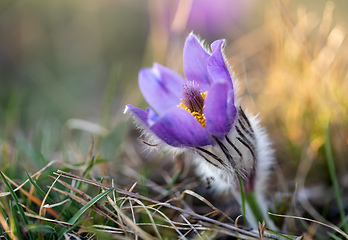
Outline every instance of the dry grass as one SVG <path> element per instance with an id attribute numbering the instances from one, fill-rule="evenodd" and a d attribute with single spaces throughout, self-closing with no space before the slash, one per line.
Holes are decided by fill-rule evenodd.
<path id="1" fill-rule="evenodd" d="M 110 186 L 100 182 L 58 170 L 54 175 L 52 184 L 42 199 L 38 199 L 24 190 L 31 179 L 19 185 L 5 175 L 4 180 L 12 183 L 17 188 L 10 192 L 1 193 L 2 198 L 18 191 L 23 192 L 32 204 L 28 206 L 18 203 L 23 209 L 26 217 L 30 223 L 22 227 L 19 233 L 13 230 L 12 222 L 1 221 L 2 228 L 6 231 L 2 235 L 13 239 L 24 238 L 29 238 L 29 232 L 36 238 L 47 239 L 75 238 L 79 239 L 92 238 L 98 238 L 121 239 L 125 238 L 146 239 L 179 238 L 183 239 L 192 238 L 213 238 L 222 234 L 239 238 L 248 239 L 259 238 L 262 233 L 264 239 L 278 239 L 277 235 L 262 228 L 261 233 L 249 230 L 245 230 L 201 196 L 190 190 L 185 190 L 180 197 L 173 197 L 163 202 L 133 192 L 136 183 L 128 191 L 114 185 Z M 207 215 L 221 215 L 220 220 L 195 213 L 185 201 L 185 194 L 193 196 L 212 209 Z M 8 205 L 3 201 L 1 205 L 5 216 L 10 219 L 16 218 Z M 61 202 L 46 204 L 47 199 L 51 196 L 51 191 L 55 191 L 59 196 Z M 101 192 L 91 196 L 79 189 L 89 189 L 95 187 L 94 192 Z M 73 200 L 79 207 L 76 213 L 69 209 Z M 36 173 L 31 177 L 39 176 L 47 167 Z M 73 214 L 73 218 L 67 219 L 63 215 Z M 34 185 L 35 191 L 40 191 L 38 186 Z M 49 164 L 63 164 L 56 161 Z M 59 185 L 65 186 L 62 190 Z M 58 206 L 63 210 L 57 210 Z M 34 209 L 40 209 L 36 213 Z M 226 223 L 223 219 L 229 219 Z"/>

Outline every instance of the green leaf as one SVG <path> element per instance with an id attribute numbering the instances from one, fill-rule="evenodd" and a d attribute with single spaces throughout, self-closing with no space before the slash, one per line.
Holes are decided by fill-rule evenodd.
<path id="1" fill-rule="evenodd" d="M 12 204 L 12 201 L 9 201 L 9 207 L 11 212 L 12 218 L 11 220 L 10 218 L 10 222 L 12 225 L 13 223 L 16 230 L 16 232 L 14 233 L 17 237 L 21 236 L 21 232 L 17 221 L 16 214 L 16 210 L 15 212 L 14 208 Z"/>

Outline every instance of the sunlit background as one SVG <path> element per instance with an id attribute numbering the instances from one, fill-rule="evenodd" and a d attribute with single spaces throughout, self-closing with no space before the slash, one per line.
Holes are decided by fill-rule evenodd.
<path id="1" fill-rule="evenodd" d="M 182 73 L 182 49 L 186 37 L 192 30 L 209 43 L 216 39 L 227 38 L 226 55 L 238 78 L 243 107 L 260 116 L 270 135 L 276 151 L 277 163 L 274 168 L 274 178 L 279 184 L 271 187 L 276 191 L 287 193 L 295 191 L 295 182 L 314 198 L 323 198 L 322 205 L 333 196 L 324 152 L 325 130 L 329 129 L 338 178 L 344 195 L 348 198 L 348 111 L 348 42 L 347 37 L 348 1 L 306 1 L 216 0 L 190 0 L 175 1 L 151 0 L 45 1 L 41 0 L 19 1 L 0 1 L 0 151 L 0 168 L 14 178 L 20 178 L 25 171 L 34 171 L 44 166 L 47 161 L 57 159 L 72 163 L 83 162 L 87 156 L 92 134 L 95 141 L 95 155 L 99 154 L 107 162 L 101 166 L 98 174 L 107 176 L 119 171 L 128 159 L 134 157 L 131 145 L 138 145 L 132 124 L 126 120 L 122 109 L 128 103 L 145 109 L 146 105 L 137 86 L 138 71 L 143 67 L 151 67 L 153 62 L 157 62 Z M 140 156 L 148 162 L 149 154 Z"/>

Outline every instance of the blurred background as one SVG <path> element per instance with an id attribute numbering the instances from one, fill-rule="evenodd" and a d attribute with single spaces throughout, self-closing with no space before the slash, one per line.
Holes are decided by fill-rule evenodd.
<path id="1" fill-rule="evenodd" d="M 227 38 L 226 55 L 239 80 L 243 107 L 260 116 L 273 141 L 277 159 L 274 177 L 279 184 L 272 186 L 276 192 L 292 193 L 298 183 L 299 196 L 304 193 L 309 198 L 320 199 L 318 206 L 322 206 L 333 199 L 330 179 L 324 150 L 325 130 L 329 128 L 337 174 L 346 205 L 348 201 L 348 125 L 348 59 L 347 20 L 348 2 L 341 0 L 332 1 L 316 0 L 299 1 L 227 0 L 186 0 L 178 1 L 148 0 L 48 1 L 37 0 L 25 1 L 0 1 L 0 129 L 1 169 L 18 178 L 26 171 L 42 168 L 48 160 L 57 159 L 72 163 L 84 162 L 87 156 L 92 134 L 95 140 L 95 155 L 100 154 L 106 163 L 100 167 L 100 175 L 109 175 L 122 169 L 124 164 L 142 165 L 141 161 L 135 160 L 134 145 L 141 145 L 136 139 L 138 134 L 122 113 L 126 103 L 143 108 L 147 107 L 137 86 L 137 74 L 142 67 L 151 67 L 153 62 L 157 62 L 182 73 L 182 49 L 186 37 L 192 30 L 209 43 L 216 39 Z M 139 152 L 136 156 L 147 163 L 151 155 Z"/>

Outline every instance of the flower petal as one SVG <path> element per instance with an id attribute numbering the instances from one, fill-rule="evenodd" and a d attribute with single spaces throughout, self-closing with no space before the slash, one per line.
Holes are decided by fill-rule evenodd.
<path id="1" fill-rule="evenodd" d="M 230 73 L 228 69 L 228 67 L 224 59 L 223 53 L 222 52 L 222 48 L 225 42 L 225 40 L 215 40 L 211 45 L 212 51 L 212 55 L 209 59 L 207 65 L 207 69 L 213 81 L 223 81 L 227 82 L 230 86 L 232 88 L 234 87 L 233 86 Z"/>
<path id="2" fill-rule="evenodd" d="M 172 108 L 167 113 L 162 116 L 152 125 L 150 129 L 160 138 L 165 142 L 170 145 L 176 147 L 188 147 L 203 146 L 212 144 L 212 140 L 208 133 L 198 121 L 187 111 L 183 109 L 177 108 Z"/>
<path id="3" fill-rule="evenodd" d="M 228 112 L 227 112 L 229 117 L 229 121 L 230 127 L 236 121 L 237 113 L 237 109 L 235 105 L 234 104 L 235 95 L 234 97 L 234 91 L 235 90 L 231 89 L 228 94 Z"/>
<path id="4" fill-rule="evenodd" d="M 203 47 L 200 42 L 192 32 L 187 38 L 185 44 L 183 52 L 183 66 L 184 72 L 186 79 L 190 81 L 194 81 L 198 83 L 202 91 L 206 91 L 209 87 L 212 81 L 207 69 L 207 63 L 210 56 L 207 52 Z"/>
<path id="5" fill-rule="evenodd" d="M 214 82 L 209 90 L 205 100 L 204 112 L 206 123 L 206 129 L 210 134 L 215 136 L 220 139 L 224 137 L 229 131 L 231 126 L 230 119 L 229 109 L 230 107 L 228 101 L 229 93 L 229 85 L 225 82 Z"/>
<path id="6" fill-rule="evenodd" d="M 151 126 L 156 122 L 159 117 L 159 116 L 153 109 L 149 108 L 148 107 L 146 111 L 147 115 L 147 119 L 149 126 Z"/>
<path id="7" fill-rule="evenodd" d="M 145 99 L 149 104 L 156 112 L 160 114 L 165 111 L 174 106 L 180 104 L 181 91 L 182 87 L 185 82 L 184 78 L 177 73 L 172 70 L 161 65 L 155 62 L 152 68 L 146 68 L 142 69 L 139 73 L 139 87 Z"/>
<path id="8" fill-rule="evenodd" d="M 149 127 L 147 120 L 148 116 L 148 114 L 140 108 L 135 107 L 131 106 L 133 105 L 127 104 L 124 111 L 124 114 L 128 114 L 132 116 L 132 117 L 137 121 L 135 122 L 143 127 Z"/>

